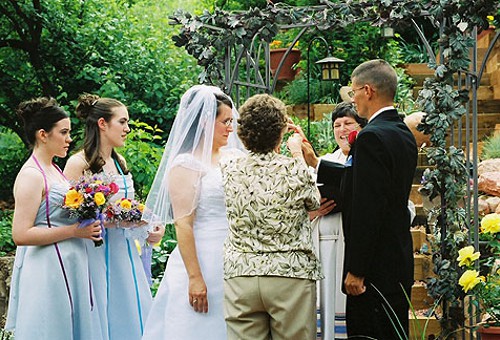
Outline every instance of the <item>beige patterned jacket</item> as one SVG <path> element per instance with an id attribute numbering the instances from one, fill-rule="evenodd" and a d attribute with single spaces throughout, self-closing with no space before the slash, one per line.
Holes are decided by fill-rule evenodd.
<path id="1" fill-rule="evenodd" d="M 317 280 L 322 278 L 320 264 L 314 253 L 311 232 L 311 226 L 307 212 L 319 208 L 320 196 L 306 165 L 300 160 L 270 152 L 266 154 L 250 153 L 242 157 L 225 160 L 221 164 L 229 225 L 229 233 L 225 243 L 224 256 L 224 275 L 226 279 L 238 276 L 277 276 Z"/>

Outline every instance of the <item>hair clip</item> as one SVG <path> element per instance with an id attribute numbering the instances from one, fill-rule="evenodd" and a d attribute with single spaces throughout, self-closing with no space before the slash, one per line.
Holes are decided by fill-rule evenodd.
<path id="1" fill-rule="evenodd" d="M 98 100 L 99 99 L 95 100 L 91 103 L 91 106 L 95 106 L 98 101 Z"/>

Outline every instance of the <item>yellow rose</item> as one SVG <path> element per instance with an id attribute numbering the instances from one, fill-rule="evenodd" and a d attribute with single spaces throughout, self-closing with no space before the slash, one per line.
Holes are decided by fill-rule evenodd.
<path id="1" fill-rule="evenodd" d="M 101 192 L 97 192 L 94 197 L 94 202 L 99 206 L 103 205 L 105 202 L 106 201 L 105 198 L 104 194 Z"/>
<path id="2" fill-rule="evenodd" d="M 466 246 L 458 251 L 459 255 L 457 259 L 458 262 L 459 260 L 459 266 L 465 266 L 463 265 L 469 266 L 476 260 L 480 258 L 480 253 L 478 252 L 474 252 L 474 249 L 475 250 L 473 246 Z"/>
<path id="3" fill-rule="evenodd" d="M 495 213 L 491 213 L 483 217 L 481 221 L 481 232 L 484 233 L 489 233 L 494 234 L 500 232 L 500 214 Z"/>
<path id="4" fill-rule="evenodd" d="M 132 203 L 129 199 L 125 199 L 120 202 L 120 207 L 125 210 L 130 210 L 132 205 Z"/>
<path id="5" fill-rule="evenodd" d="M 74 189 L 71 189 L 66 193 L 64 201 L 64 205 L 70 208 L 77 208 L 83 203 L 84 199 L 83 195 Z"/>
<path id="6" fill-rule="evenodd" d="M 459 280 L 459 285 L 463 287 L 463 291 L 467 293 L 469 290 L 473 289 L 476 285 L 482 281 L 484 281 L 484 277 L 479 277 L 479 272 L 475 270 L 466 270 L 462 275 Z"/>
<path id="7" fill-rule="evenodd" d="M 138 210 L 142 213 L 144 211 L 145 205 L 143 204 L 139 204 L 138 206 Z"/>

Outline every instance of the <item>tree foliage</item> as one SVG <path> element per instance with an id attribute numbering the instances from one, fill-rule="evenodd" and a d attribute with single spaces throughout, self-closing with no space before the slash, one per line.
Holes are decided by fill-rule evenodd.
<path id="1" fill-rule="evenodd" d="M 39 95 L 49 95 L 56 98 L 71 111 L 79 94 L 86 92 L 112 97 L 122 101 L 128 106 L 132 117 L 160 127 L 168 132 L 181 95 L 196 79 L 197 69 L 194 62 L 181 51 L 173 51 L 170 37 L 176 29 L 168 24 L 167 14 L 172 11 L 166 0 L 153 3 L 146 1 L 55 0 L 51 1 L 27 0 L 5 0 L 0 3 L 0 113 L 0 125 L 5 125 L 23 137 L 20 125 L 15 116 L 15 108 L 19 102 Z"/>

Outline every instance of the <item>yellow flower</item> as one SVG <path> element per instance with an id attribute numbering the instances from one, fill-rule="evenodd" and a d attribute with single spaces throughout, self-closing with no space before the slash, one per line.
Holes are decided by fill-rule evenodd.
<path id="1" fill-rule="evenodd" d="M 141 204 L 138 205 L 138 210 L 141 212 L 143 212 L 145 207 L 145 205 L 141 203 Z"/>
<path id="2" fill-rule="evenodd" d="M 132 203 L 129 199 L 125 199 L 120 202 L 120 204 L 121 208 L 125 210 L 130 210 L 132 205 Z"/>
<path id="3" fill-rule="evenodd" d="M 101 192 L 97 192 L 94 197 L 94 202 L 99 206 L 104 204 L 106 200 L 104 194 Z"/>
<path id="4" fill-rule="evenodd" d="M 101 180 L 95 180 L 94 183 L 96 185 L 102 184 L 104 182 Z"/>
<path id="5" fill-rule="evenodd" d="M 83 203 L 84 199 L 83 195 L 74 189 L 71 189 L 66 193 L 64 202 L 65 206 L 69 207 L 70 208 L 77 208 Z"/>
<path id="6" fill-rule="evenodd" d="M 270 43 L 270 48 L 274 49 L 277 48 L 278 48 L 282 45 L 282 41 L 278 40 L 275 40 Z"/>
<path id="7" fill-rule="evenodd" d="M 459 280 L 459 285 L 463 287 L 463 291 L 467 293 L 469 290 L 473 289 L 476 285 L 482 281 L 484 281 L 484 277 L 479 277 L 479 272 L 475 270 L 466 270 L 462 275 Z"/>
<path id="8" fill-rule="evenodd" d="M 500 214 L 495 213 L 491 213 L 483 217 L 481 221 L 481 232 L 484 233 L 489 233 L 494 234 L 500 232 Z"/>
<path id="9" fill-rule="evenodd" d="M 480 253 L 478 252 L 474 252 L 474 249 L 475 250 L 473 246 L 466 246 L 458 251 L 459 255 L 457 259 L 458 262 L 459 260 L 459 266 L 465 266 L 463 265 L 469 266 L 476 260 L 480 258 Z"/>

